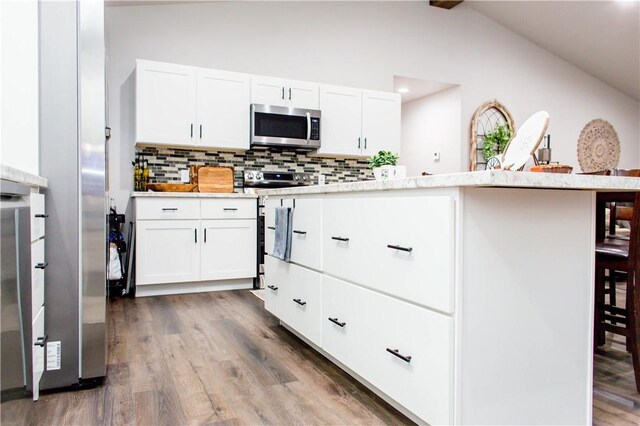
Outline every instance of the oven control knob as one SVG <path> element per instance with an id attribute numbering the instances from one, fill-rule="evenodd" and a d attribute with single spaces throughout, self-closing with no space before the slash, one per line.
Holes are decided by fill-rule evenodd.
<path id="1" fill-rule="evenodd" d="M 299 175 L 295 175 L 294 179 L 296 180 L 294 181 L 299 181 L 300 180 L 300 176 Z"/>
<path id="2" fill-rule="evenodd" d="M 257 172 L 256 175 L 256 179 L 259 180 L 263 179 L 263 173 L 259 172 Z"/>
<path id="3" fill-rule="evenodd" d="M 304 182 L 305 181 L 308 179 L 306 175 L 304 175 L 303 178 Z"/>
<path id="4" fill-rule="evenodd" d="M 254 176 L 253 172 L 249 172 L 247 175 L 248 180 L 249 179 L 253 179 L 254 177 Z"/>

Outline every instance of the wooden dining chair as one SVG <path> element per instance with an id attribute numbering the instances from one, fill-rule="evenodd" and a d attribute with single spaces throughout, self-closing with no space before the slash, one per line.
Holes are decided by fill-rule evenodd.
<path id="1" fill-rule="evenodd" d="M 639 234 L 640 224 L 640 192 L 636 193 L 598 193 L 598 207 L 603 208 L 605 202 L 633 202 L 629 240 L 624 240 L 608 237 L 600 238 L 596 243 L 595 298 L 594 338 L 596 346 L 603 345 L 605 341 L 605 331 L 625 336 L 627 350 L 631 352 L 637 389 L 640 393 L 640 291 L 638 287 L 640 283 L 640 238 Z M 610 279 L 609 285 L 615 293 L 615 285 L 610 282 L 615 280 L 617 271 L 626 272 L 626 300 L 625 307 L 616 306 L 615 299 L 609 295 L 609 303 L 605 301 L 607 271 Z"/>
<path id="2" fill-rule="evenodd" d="M 616 227 L 619 221 L 631 221 L 632 209 L 627 206 L 620 206 L 615 202 L 611 202 L 609 205 L 610 216 L 609 225 L 609 236 L 616 236 L 616 238 L 628 239 L 628 236 L 621 236 L 617 235 L 617 229 Z M 640 169 L 613 169 L 611 175 L 613 176 L 640 177 Z"/>

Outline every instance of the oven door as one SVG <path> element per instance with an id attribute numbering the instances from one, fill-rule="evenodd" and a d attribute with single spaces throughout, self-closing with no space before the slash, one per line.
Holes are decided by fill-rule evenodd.
<path id="1" fill-rule="evenodd" d="M 298 149 L 315 150 L 320 147 L 320 111 L 264 105 L 251 104 L 251 146 L 265 146 Z"/>

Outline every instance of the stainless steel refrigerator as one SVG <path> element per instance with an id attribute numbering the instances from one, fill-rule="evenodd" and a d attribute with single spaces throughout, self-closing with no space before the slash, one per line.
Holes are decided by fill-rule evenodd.
<path id="1" fill-rule="evenodd" d="M 61 342 L 59 368 L 47 368 L 41 382 L 41 389 L 79 387 L 99 383 L 106 373 L 106 293 L 105 289 L 106 251 L 106 212 L 105 80 L 104 1 L 80 0 L 74 2 L 39 2 L 40 58 L 40 172 L 49 180 L 46 193 L 47 218 L 46 256 L 47 261 L 45 299 L 46 307 L 45 326 L 49 346 Z"/>

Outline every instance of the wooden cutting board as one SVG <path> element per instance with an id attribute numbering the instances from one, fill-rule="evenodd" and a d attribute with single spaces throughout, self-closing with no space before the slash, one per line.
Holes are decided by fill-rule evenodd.
<path id="1" fill-rule="evenodd" d="M 211 193 L 232 193 L 234 189 L 234 169 L 231 167 L 214 167 L 204 166 L 198 168 L 197 177 L 198 192 Z"/>

